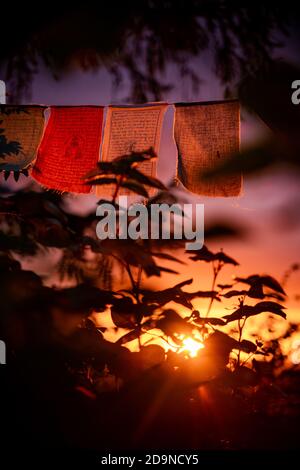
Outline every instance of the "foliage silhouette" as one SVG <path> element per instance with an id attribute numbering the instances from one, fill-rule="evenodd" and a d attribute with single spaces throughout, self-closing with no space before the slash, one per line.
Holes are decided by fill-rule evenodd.
<path id="1" fill-rule="evenodd" d="M 98 240 L 95 235 L 96 216 L 79 217 L 64 211 L 63 196 L 49 192 L 23 191 L 1 197 L 0 293 L 3 305 L 0 320 L 0 335 L 7 343 L 12 372 L 9 389 L 26 381 L 30 397 L 39 395 L 38 403 L 44 408 L 44 398 L 53 402 L 54 412 L 65 416 L 65 436 L 78 446 L 106 446 L 113 434 L 118 436 L 116 442 L 136 443 L 136 428 L 142 427 L 139 437 L 143 443 L 156 441 L 157 424 L 162 422 L 166 412 L 171 424 L 176 413 L 175 398 L 186 409 L 185 400 L 200 387 L 217 393 L 222 407 L 228 408 L 227 396 L 231 393 L 239 409 L 246 407 L 253 414 L 247 398 L 250 390 L 264 390 L 266 380 L 273 383 L 285 359 L 280 347 L 279 338 L 265 343 L 258 335 L 255 341 L 243 338 L 247 319 L 267 312 L 283 321 L 286 317 L 283 306 L 276 301 L 264 300 L 276 295 L 285 298 L 285 291 L 279 282 L 270 275 L 237 276 L 232 283 L 217 284 L 217 278 L 224 267 L 236 267 L 238 262 L 222 251 L 213 252 L 205 246 L 196 253 L 185 253 L 192 263 L 204 263 L 212 266 L 212 287 L 209 291 L 192 289 L 192 277 L 163 289 L 150 288 L 146 279 L 160 277 L 164 272 L 177 273 L 172 269 L 161 266 L 156 262 L 183 264 L 181 257 L 167 252 L 172 247 L 182 247 L 178 240 Z M 160 200 L 172 204 L 176 199 L 170 190 L 156 180 L 144 178 L 138 167 L 147 157 L 156 158 L 150 150 L 139 154 L 135 153 L 122 157 L 112 165 L 101 164 L 86 178 L 90 185 L 107 175 L 114 180 L 113 200 L 116 210 L 125 210 L 118 206 L 118 195 L 127 176 L 137 176 L 140 187 L 131 186 L 130 190 L 140 196 L 142 187 L 149 186 L 161 191 L 144 202 L 148 207 Z M 64 279 L 72 282 L 72 287 L 53 286 L 33 272 L 22 269 L 23 258 L 29 255 L 39 256 L 43 251 L 59 249 L 62 255 L 57 267 Z M 76 416 L 83 414 L 87 436 L 83 436 L 78 425 L 70 429 L 68 413 L 74 414 L 74 406 L 65 404 L 70 399 L 75 400 Z M 162 389 L 167 392 L 154 422 L 145 423 L 145 419 Z M 108 337 L 109 329 L 100 322 L 109 313 L 117 336 L 113 341 Z M 222 314 L 224 299 L 239 299 L 239 307 L 233 306 L 227 315 Z M 191 358 L 185 344 L 185 340 L 192 340 L 202 347 Z M 123 289 L 117 289 L 114 282 L 117 269 L 123 272 Z M 207 299 L 208 306 L 203 312 L 195 309 L 196 298 Z M 93 255 L 94 271 L 89 270 L 89 263 L 82 254 L 88 248 Z M 210 316 L 213 301 L 218 306 L 216 316 Z M 294 335 L 298 327 L 286 328 L 286 335 Z M 129 425 L 126 434 L 120 424 L 124 418 Z M 34 418 L 41 426 L 36 409 L 32 404 Z M 205 447 L 209 438 L 199 431 Z M 105 426 L 99 430 L 95 417 Z M 137 344 L 134 350 L 129 350 L 132 340 Z M 203 408 L 198 418 L 205 419 Z M 182 307 L 190 312 L 183 316 Z M 49 436 L 48 427 L 43 435 Z"/>
<path id="2" fill-rule="evenodd" d="M 121 4 L 112 1 L 104 6 L 87 4 L 68 7 L 53 8 L 46 17 L 30 5 L 20 7 L 18 17 L 10 4 L 5 5 L 6 18 L 13 18 L 14 32 L 12 37 L 10 21 L 3 25 L 3 36 L 10 37 L 10 41 L 1 52 L 0 63 L 6 66 L 6 75 L 13 98 L 18 98 L 27 91 L 41 61 L 58 77 L 71 65 L 87 70 L 105 67 L 111 75 L 115 88 L 121 84 L 127 74 L 131 82 L 130 101 L 161 100 L 161 95 L 170 90 L 173 84 L 163 79 L 168 65 L 175 65 L 178 76 L 188 79 L 194 88 L 202 81 L 197 62 L 207 50 L 211 51 L 214 70 L 225 86 L 228 93 L 236 80 L 248 74 L 255 75 L 259 67 L 272 61 L 271 56 L 274 49 L 280 43 L 274 39 L 276 33 L 286 33 L 294 6 L 289 3 L 267 6 L 245 1 L 243 5 L 233 2 L 191 0 L 187 3 L 177 2 L 140 0 Z M 195 65 L 191 66 L 191 60 L 195 60 Z"/>
<path id="3" fill-rule="evenodd" d="M 15 141 L 8 141 L 4 134 L 5 130 L 4 128 L 0 128 L 0 158 L 4 159 L 6 155 L 11 155 L 13 154 L 17 156 L 22 148 L 19 142 Z M 0 121 L 0 126 L 3 122 L 4 121 Z"/>

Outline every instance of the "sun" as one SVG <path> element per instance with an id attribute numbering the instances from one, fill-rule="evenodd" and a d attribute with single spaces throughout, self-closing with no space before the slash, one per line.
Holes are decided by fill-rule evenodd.
<path id="1" fill-rule="evenodd" d="M 203 343 L 200 342 L 190 337 L 186 337 L 182 342 L 183 346 L 180 351 L 181 352 L 187 352 L 190 357 L 196 357 L 200 349 L 203 349 L 204 347 Z"/>

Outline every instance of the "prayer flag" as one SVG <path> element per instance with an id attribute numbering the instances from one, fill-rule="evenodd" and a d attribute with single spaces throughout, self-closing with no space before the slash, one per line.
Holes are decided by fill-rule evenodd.
<path id="1" fill-rule="evenodd" d="M 151 146 L 158 156 L 159 151 L 161 132 L 164 114 L 168 105 L 165 103 L 152 104 L 136 106 L 108 106 L 103 142 L 101 161 L 111 161 L 115 158 L 129 154 L 133 151 L 137 152 L 148 150 Z M 157 162 L 155 159 L 148 162 L 144 162 L 138 167 L 140 171 L 150 176 L 156 177 L 156 172 Z M 97 186 L 97 194 L 110 193 L 112 189 L 107 186 Z M 120 193 L 127 194 L 127 190 L 122 189 Z"/>
<path id="2" fill-rule="evenodd" d="M 36 157 L 38 147 L 41 140 L 44 128 L 44 113 L 45 107 L 39 106 L 28 106 L 0 105 L 0 169 L 9 172 L 13 172 L 17 173 L 23 170 L 27 170 Z"/>
<path id="3" fill-rule="evenodd" d="M 219 196 L 228 197 L 239 196 L 241 188 L 241 174 L 216 177 L 206 180 L 203 176 L 209 171 L 213 170 L 222 164 L 229 158 L 239 152 L 240 127 L 240 119 L 239 102 L 235 100 L 229 100 L 220 102 L 194 103 L 179 103 L 175 105 L 175 123 L 174 134 L 178 152 L 178 161 L 177 176 L 179 180 L 188 190 L 200 195 L 217 197 Z"/>
<path id="4" fill-rule="evenodd" d="M 32 175 L 39 183 L 48 188 L 63 192 L 85 193 L 89 193 L 91 188 L 84 184 L 84 177 L 91 170 L 95 168 L 99 159 L 99 151 L 101 140 L 103 117 L 103 107 L 93 106 L 63 107 L 55 106 L 51 108 L 50 116 L 46 130 L 38 152 L 38 155 L 32 173 Z"/>

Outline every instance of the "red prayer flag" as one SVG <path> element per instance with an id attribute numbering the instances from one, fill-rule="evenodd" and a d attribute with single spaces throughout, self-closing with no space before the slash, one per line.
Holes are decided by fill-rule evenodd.
<path id="1" fill-rule="evenodd" d="M 39 183 L 48 188 L 64 192 L 89 193 L 91 188 L 85 184 L 83 179 L 87 173 L 95 167 L 99 159 L 99 150 L 100 146 L 103 120 L 103 107 L 88 106 L 70 107 L 61 107 L 51 107 L 51 112 L 48 124 L 43 139 L 39 148 L 38 155 L 32 173 L 32 175 Z"/>

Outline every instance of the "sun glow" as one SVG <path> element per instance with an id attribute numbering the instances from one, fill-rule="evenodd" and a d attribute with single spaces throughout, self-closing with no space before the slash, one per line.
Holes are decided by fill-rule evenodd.
<path id="1" fill-rule="evenodd" d="M 196 357 L 200 349 L 203 349 L 204 347 L 203 343 L 200 342 L 190 337 L 186 337 L 182 342 L 183 346 L 180 351 L 181 352 L 187 352 L 190 357 Z"/>

